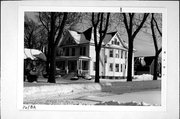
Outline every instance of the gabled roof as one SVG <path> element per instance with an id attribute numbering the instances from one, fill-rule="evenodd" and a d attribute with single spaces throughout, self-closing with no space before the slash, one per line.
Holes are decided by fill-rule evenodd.
<path id="1" fill-rule="evenodd" d="M 113 38 L 113 36 L 118 32 L 112 32 L 110 33 L 106 33 L 106 35 L 103 41 L 105 45 L 106 44 Z"/>
<path id="2" fill-rule="evenodd" d="M 123 49 L 128 49 L 128 44 L 124 41 L 122 40 L 118 32 L 110 32 L 112 33 L 107 33 L 107 35 L 105 37 L 104 41 L 104 45 L 109 46 L 111 45 L 107 44 L 112 41 L 110 40 L 114 39 L 112 38 L 116 36 L 118 40 L 119 40 L 121 44 Z M 118 45 L 117 47 L 119 47 Z"/>
<path id="3" fill-rule="evenodd" d="M 93 28 L 91 27 L 86 30 L 82 32 L 72 31 L 74 30 L 68 30 L 68 32 L 70 36 L 66 36 L 69 37 L 71 37 L 76 43 L 77 44 L 92 43 L 93 43 L 95 42 L 91 39 L 93 39 L 93 34 L 92 36 L 93 32 Z M 123 48 L 127 49 L 128 48 L 127 43 L 124 42 L 120 37 L 118 32 L 109 32 L 111 33 L 106 33 L 105 37 L 103 41 L 103 44 L 104 46 L 108 44 L 112 39 L 115 35 L 116 35 L 123 47 Z"/>

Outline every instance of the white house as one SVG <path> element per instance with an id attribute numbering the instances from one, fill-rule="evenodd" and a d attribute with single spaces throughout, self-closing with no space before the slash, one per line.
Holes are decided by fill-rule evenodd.
<path id="1" fill-rule="evenodd" d="M 93 28 L 90 28 L 85 31 L 80 33 L 75 31 L 68 30 L 59 47 L 62 49 L 60 53 L 56 58 L 57 62 L 57 67 L 60 68 L 62 74 L 67 74 L 71 72 L 75 72 L 79 75 L 90 74 L 93 78 L 95 75 L 95 61 L 96 57 L 94 41 L 93 36 Z M 113 32 L 111 33 L 107 33 L 103 41 L 103 43 L 100 54 L 100 77 L 105 78 L 116 79 L 123 78 L 127 76 L 127 65 L 128 47 L 127 43 L 124 42 L 120 37 L 119 33 L 117 32 Z M 133 74 L 134 76 L 134 61 L 133 59 L 132 68 Z M 134 54 L 133 52 L 133 56 L 134 58 Z"/>

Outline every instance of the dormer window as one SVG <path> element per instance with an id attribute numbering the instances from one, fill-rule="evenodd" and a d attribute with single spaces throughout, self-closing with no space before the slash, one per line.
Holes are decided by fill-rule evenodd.
<path id="1" fill-rule="evenodd" d="M 71 44 L 72 42 L 70 38 L 70 36 L 67 41 L 67 44 Z"/>
<path id="2" fill-rule="evenodd" d="M 115 38 L 114 43 L 116 46 L 117 44 L 117 38 Z"/>
<path id="3" fill-rule="evenodd" d="M 111 44 L 120 45 L 120 43 L 117 38 L 113 38 L 115 39 L 111 42 Z"/>
<path id="4" fill-rule="evenodd" d="M 117 41 L 117 45 L 120 45 L 119 41 L 118 43 Z"/>

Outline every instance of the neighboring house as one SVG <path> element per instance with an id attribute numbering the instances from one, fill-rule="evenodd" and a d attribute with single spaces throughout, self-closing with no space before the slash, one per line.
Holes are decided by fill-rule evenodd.
<path id="1" fill-rule="evenodd" d="M 134 67 L 135 73 L 135 75 L 149 74 L 153 75 L 154 73 L 154 56 L 147 56 L 145 57 L 135 57 L 134 60 L 135 64 L 134 62 L 135 66 Z M 161 62 L 162 61 L 158 60 L 158 66 L 157 73 L 158 71 L 158 76 L 161 76 Z"/>
<path id="2" fill-rule="evenodd" d="M 90 28 L 85 31 L 81 33 L 74 31 L 68 30 L 61 42 L 59 48 L 62 50 L 59 54 L 56 59 L 57 61 L 57 66 L 60 70 L 61 74 L 67 74 L 71 72 L 75 72 L 79 75 L 83 75 L 88 74 L 92 76 L 93 78 L 95 75 L 95 62 L 96 56 L 93 32 L 93 28 Z M 101 50 L 100 55 L 100 77 L 105 78 L 116 79 L 123 78 L 127 76 L 127 59 L 128 53 L 127 43 L 124 42 L 120 37 L 119 33 L 117 32 L 113 32 L 111 33 L 107 33 L 103 41 Z M 134 60 L 133 61 L 132 66 L 133 76 L 134 74 Z M 133 54 L 133 59 L 134 59 L 134 52 Z"/>

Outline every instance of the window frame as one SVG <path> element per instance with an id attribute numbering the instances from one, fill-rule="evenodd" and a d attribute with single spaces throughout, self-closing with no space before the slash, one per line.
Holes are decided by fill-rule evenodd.
<path id="1" fill-rule="evenodd" d="M 109 49 L 109 57 L 114 57 L 114 54 L 113 49 Z"/>
<path id="2" fill-rule="evenodd" d="M 115 72 L 119 72 L 119 64 L 115 64 Z M 117 68 L 117 66 L 118 66 L 118 67 Z M 118 70 L 117 71 L 117 69 L 118 69 Z"/>
<path id="3" fill-rule="evenodd" d="M 109 63 L 109 71 L 113 72 L 114 67 L 113 69 L 113 63 Z"/>

